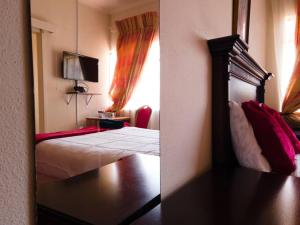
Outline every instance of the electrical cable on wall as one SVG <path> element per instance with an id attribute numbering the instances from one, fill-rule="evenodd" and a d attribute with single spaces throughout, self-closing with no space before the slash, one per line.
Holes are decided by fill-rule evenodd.
<path id="1" fill-rule="evenodd" d="M 78 81 L 78 85 L 79 84 L 83 85 L 83 87 L 86 93 L 87 92 L 89 91 L 89 87 L 88 84 L 82 81 Z"/>
<path id="2" fill-rule="evenodd" d="M 79 4 L 78 0 L 76 0 L 76 53 L 79 54 L 79 34 L 78 36 L 79 30 Z"/>
<path id="3" fill-rule="evenodd" d="M 79 21 L 78 23 L 79 19 L 78 20 L 79 16 L 79 13 L 78 0 L 76 0 L 76 53 L 79 54 L 78 43 L 79 42 L 78 38 L 79 26 Z M 76 121 L 76 125 L 77 129 L 79 127 L 78 116 L 78 104 L 77 100 L 78 101 L 77 97 L 79 96 L 75 95 L 76 98 L 75 105 L 76 103 L 75 107 Z M 78 85 L 78 81 L 76 79 L 75 81 L 75 87 L 79 86 Z"/>

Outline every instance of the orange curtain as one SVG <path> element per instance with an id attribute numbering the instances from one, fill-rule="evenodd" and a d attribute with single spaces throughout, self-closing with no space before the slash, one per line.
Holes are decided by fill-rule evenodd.
<path id="1" fill-rule="evenodd" d="M 282 107 L 282 112 L 288 116 L 286 117 L 294 117 L 295 119 L 295 115 L 291 115 L 297 110 L 300 109 L 300 0 L 297 0 L 297 14 L 296 23 L 295 34 L 296 56 L 295 65 L 286 94 L 285 95 L 284 101 Z"/>
<path id="2" fill-rule="evenodd" d="M 130 98 L 133 91 L 138 81 L 149 49 L 158 30 L 158 17 L 156 12 L 150 12 L 115 22 L 119 33 L 119 36 L 117 42 L 117 61 L 114 75 L 109 94 L 114 104 L 108 108 L 107 111 L 120 111 L 126 104 Z"/>

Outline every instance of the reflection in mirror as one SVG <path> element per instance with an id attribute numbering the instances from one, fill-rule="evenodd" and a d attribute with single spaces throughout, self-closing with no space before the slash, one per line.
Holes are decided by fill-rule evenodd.
<path id="1" fill-rule="evenodd" d="M 34 77 L 35 122 L 36 138 L 36 172 L 38 215 L 38 224 L 111 224 L 130 223 L 160 203 L 159 134 L 159 94 L 160 82 L 159 27 L 159 0 L 98 0 L 31 0 L 32 42 Z"/>

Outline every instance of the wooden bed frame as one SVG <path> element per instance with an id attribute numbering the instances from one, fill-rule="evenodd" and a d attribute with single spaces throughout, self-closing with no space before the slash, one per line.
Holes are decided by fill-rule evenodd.
<path id="1" fill-rule="evenodd" d="M 239 34 L 230 36 L 214 39 L 208 41 L 209 48 L 212 56 L 212 83 L 213 87 L 212 122 L 212 148 L 213 166 L 218 167 L 222 166 L 231 167 L 239 165 L 232 148 L 230 126 L 228 101 L 233 100 L 240 103 L 249 100 L 256 100 L 260 102 L 264 102 L 265 85 L 265 81 L 269 79 L 272 75 L 260 66 L 248 53 L 248 45 L 240 39 Z"/>

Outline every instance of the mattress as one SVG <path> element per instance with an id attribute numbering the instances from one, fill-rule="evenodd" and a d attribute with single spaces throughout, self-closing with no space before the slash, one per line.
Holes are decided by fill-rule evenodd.
<path id="1" fill-rule="evenodd" d="M 159 130 L 154 130 L 131 127 L 123 127 L 125 128 L 114 130 L 70 137 L 53 139 L 40 142 L 36 146 L 36 159 L 37 179 L 39 183 L 39 174 L 44 176 L 54 178 L 51 180 L 57 180 L 64 179 L 101 167 L 125 157 L 137 153 L 154 155 L 159 156 Z"/>

